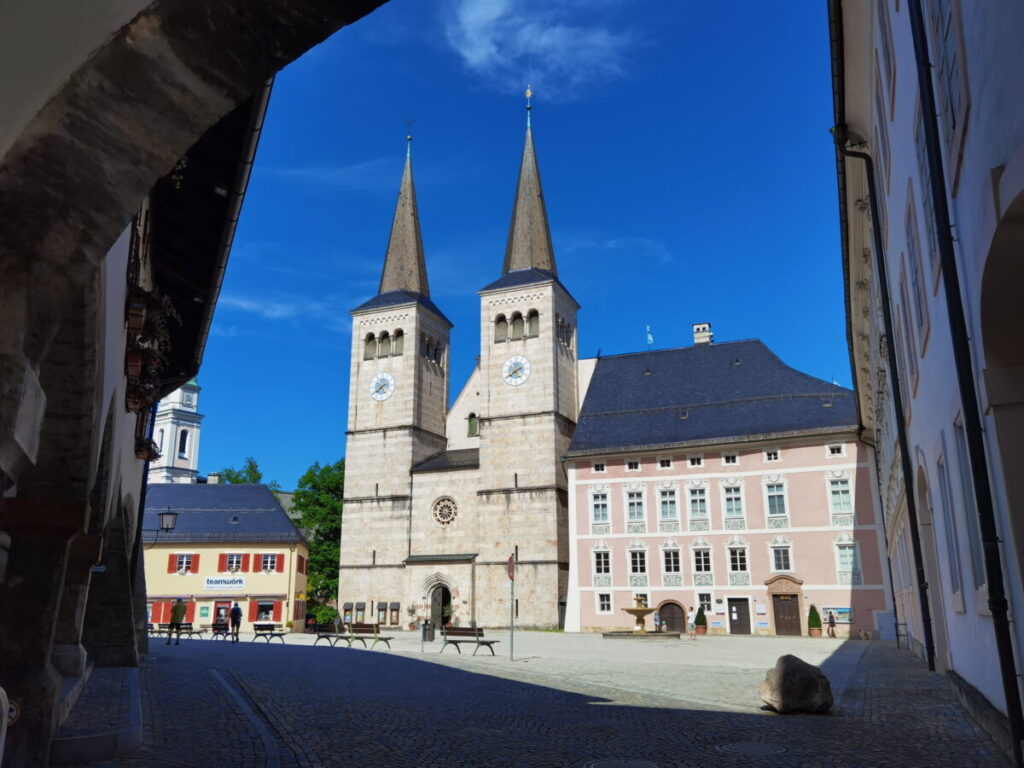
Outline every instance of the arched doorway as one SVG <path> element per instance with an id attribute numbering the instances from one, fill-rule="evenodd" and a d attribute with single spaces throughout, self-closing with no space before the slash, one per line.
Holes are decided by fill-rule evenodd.
<path id="1" fill-rule="evenodd" d="M 683 608 L 678 604 L 674 602 L 666 602 L 659 606 L 659 614 L 660 618 L 666 625 L 666 631 L 673 632 L 686 632 L 685 613 Z"/>
<path id="2" fill-rule="evenodd" d="M 431 621 L 438 627 L 443 626 L 450 619 L 452 607 L 451 606 L 451 593 L 447 586 L 443 585 L 438 585 L 432 590 L 430 595 L 431 615 Z"/>
<path id="3" fill-rule="evenodd" d="M 1006 509 L 1011 510 L 1009 526 L 1022 575 L 1024 571 L 1024 473 L 1015 470 L 1024 465 L 1024 348 L 1019 334 L 1020 288 L 1024 283 L 1024 259 L 1021 254 L 1024 243 L 1024 146 L 1007 165 L 1004 175 L 1008 189 L 1004 198 L 1012 201 L 1006 206 L 993 236 L 981 281 L 980 313 L 984 359 L 984 380 L 995 445 L 990 447 L 997 454 L 993 474 L 1002 476 L 1006 497 Z"/>

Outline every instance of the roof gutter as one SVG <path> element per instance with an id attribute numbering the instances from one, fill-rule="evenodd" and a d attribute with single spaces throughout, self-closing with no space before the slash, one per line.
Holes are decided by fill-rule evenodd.
<path id="1" fill-rule="evenodd" d="M 847 284 L 847 325 L 849 334 L 852 323 L 850 310 L 847 209 L 845 165 L 847 158 L 864 162 L 868 186 L 877 282 L 879 287 L 884 329 L 886 336 L 885 350 L 900 456 L 902 477 L 910 531 L 919 603 L 922 619 L 926 660 L 929 670 L 935 671 L 935 655 L 933 629 L 928 594 L 928 584 L 923 560 L 912 466 L 896 357 L 886 260 L 880 232 L 877 187 L 872 157 L 868 154 L 847 149 L 848 137 L 845 117 L 845 61 L 842 0 L 829 0 L 830 45 L 832 62 L 835 125 L 832 130 L 836 149 L 837 169 L 841 169 L 839 176 L 840 219 L 842 224 L 844 260 L 844 280 Z"/>
<path id="2" fill-rule="evenodd" d="M 247 140 L 243 158 L 230 196 L 228 214 L 222 237 L 222 243 L 216 257 L 216 263 L 212 280 L 208 290 L 191 370 L 187 372 L 186 381 L 197 375 L 203 358 L 218 298 L 220 293 L 249 180 L 251 175 L 274 80 L 271 76 L 254 95 L 254 103 L 247 131 Z"/>
<path id="3" fill-rule="evenodd" d="M 988 464 L 984 441 L 979 398 L 972 363 L 967 323 L 953 243 L 953 234 L 946 187 L 926 31 L 920 0 L 908 0 L 908 7 L 916 61 L 921 108 L 935 220 L 954 362 L 959 389 L 979 526 L 982 540 L 988 589 L 988 606 L 991 613 L 1015 763 L 1019 767 L 1024 759 L 1021 740 L 1024 736 L 1024 722 L 1010 627 L 999 543 L 999 536 L 989 478 Z"/>

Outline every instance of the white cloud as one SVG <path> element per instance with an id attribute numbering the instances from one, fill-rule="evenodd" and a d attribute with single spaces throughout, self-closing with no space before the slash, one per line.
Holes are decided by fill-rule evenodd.
<path id="1" fill-rule="evenodd" d="M 574 98 L 591 85 L 615 79 L 623 74 L 626 49 L 635 41 L 633 35 L 625 31 L 614 30 L 609 22 L 603 22 L 596 2 L 575 0 L 453 0 L 447 7 L 444 23 L 446 39 L 470 70 L 503 90 L 520 91 L 528 81 L 544 99 Z"/>
<path id="2" fill-rule="evenodd" d="M 267 319 L 275 320 L 292 318 L 299 314 L 299 306 L 293 302 L 279 302 L 263 300 L 256 300 L 230 295 L 222 295 L 219 299 L 219 304 L 255 314 Z"/>
<path id="3" fill-rule="evenodd" d="M 401 172 L 401 165 L 397 156 L 371 160 L 344 166 L 327 167 L 321 166 L 287 168 L 256 165 L 256 171 L 287 180 L 331 186 L 348 191 L 396 190 Z"/>
<path id="4" fill-rule="evenodd" d="M 632 258 L 644 261 L 654 260 L 662 264 L 667 264 L 674 261 L 674 257 L 670 249 L 660 240 L 639 236 L 611 237 L 578 236 L 560 244 L 560 250 L 567 254 L 582 251 L 592 251 L 599 250 L 626 254 Z"/>

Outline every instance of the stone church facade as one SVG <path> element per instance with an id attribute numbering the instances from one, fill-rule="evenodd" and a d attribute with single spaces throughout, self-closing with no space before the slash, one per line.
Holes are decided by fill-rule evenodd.
<path id="1" fill-rule="evenodd" d="M 507 625 L 513 610 L 521 626 L 552 627 L 564 625 L 568 570 L 567 480 L 561 462 L 572 440 L 579 403 L 576 319 L 579 306 L 558 278 L 531 132 L 528 127 L 504 261 L 497 279 L 480 290 L 481 345 L 479 363 L 449 410 L 449 353 L 451 324 L 430 298 L 411 165 L 407 157 L 378 295 L 354 310 L 346 457 L 345 520 L 341 543 L 339 604 L 350 621 L 394 619 L 397 602 L 403 624 L 415 617 L 486 626 Z M 512 606 L 506 567 L 509 556 L 516 556 L 516 605 Z"/>

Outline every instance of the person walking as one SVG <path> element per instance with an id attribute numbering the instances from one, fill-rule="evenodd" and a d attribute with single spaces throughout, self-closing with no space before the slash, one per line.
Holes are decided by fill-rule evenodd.
<path id="1" fill-rule="evenodd" d="M 187 610 L 187 605 L 183 599 L 179 597 L 172 607 L 167 639 L 167 645 L 171 644 L 171 638 L 172 634 L 176 634 L 175 646 L 180 644 L 181 626 Z"/>
<path id="2" fill-rule="evenodd" d="M 240 607 L 238 602 L 236 601 L 230 611 L 231 637 L 232 642 L 235 643 L 239 642 L 239 632 L 242 619 L 242 610 Z"/>
<path id="3" fill-rule="evenodd" d="M 833 612 L 829 610 L 827 618 L 827 635 L 832 638 L 836 638 L 836 618 Z"/>
<path id="4" fill-rule="evenodd" d="M 688 608 L 687 619 L 687 624 L 688 632 L 692 640 L 696 641 L 696 614 L 692 605 Z"/>

